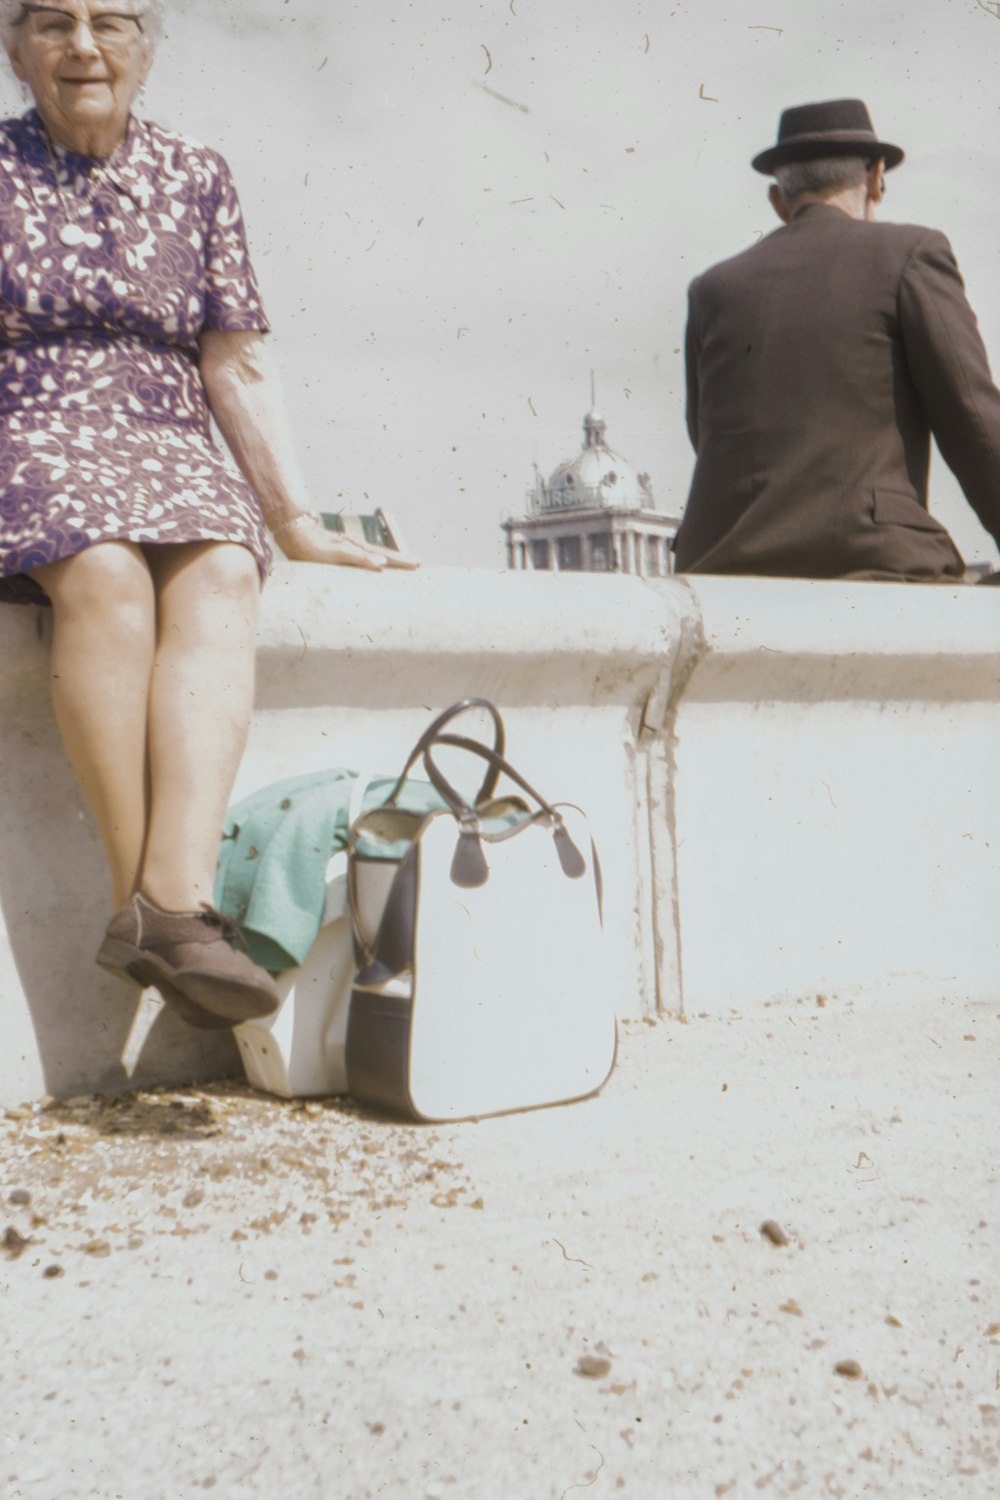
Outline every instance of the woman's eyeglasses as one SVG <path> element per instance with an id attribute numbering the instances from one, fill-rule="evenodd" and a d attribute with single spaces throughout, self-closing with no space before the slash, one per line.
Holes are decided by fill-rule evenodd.
<path id="1" fill-rule="evenodd" d="M 106 11 L 84 18 L 58 8 L 40 5 L 24 4 L 22 8 L 22 20 L 28 34 L 49 45 L 65 45 L 82 25 L 86 25 L 97 47 L 122 50 L 133 45 L 143 35 L 142 20 L 138 14 Z"/>

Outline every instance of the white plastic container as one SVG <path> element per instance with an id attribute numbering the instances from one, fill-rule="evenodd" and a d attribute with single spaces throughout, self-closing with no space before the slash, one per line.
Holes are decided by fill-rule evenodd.
<path id="1" fill-rule="evenodd" d="M 352 983 L 355 971 L 346 898 L 346 853 L 333 855 L 327 868 L 327 894 L 322 927 L 302 965 L 279 976 L 277 983 L 284 1000 L 278 1012 L 268 1019 L 244 1023 L 233 1030 L 249 1082 L 256 1088 L 284 1097 L 332 1096 L 347 1093 L 345 1046 Z"/>

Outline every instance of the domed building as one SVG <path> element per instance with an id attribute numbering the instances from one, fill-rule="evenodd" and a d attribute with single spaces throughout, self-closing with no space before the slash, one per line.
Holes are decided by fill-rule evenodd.
<path id="1" fill-rule="evenodd" d="M 536 482 L 528 493 L 528 514 L 504 520 L 508 567 L 518 570 L 621 572 L 660 577 L 672 572 L 671 544 L 681 520 L 657 510 L 649 476 L 609 448 L 605 440 L 606 424 L 599 412 L 592 408 L 583 419 L 584 443 L 580 453 L 557 468 L 546 482 L 536 468 Z"/>

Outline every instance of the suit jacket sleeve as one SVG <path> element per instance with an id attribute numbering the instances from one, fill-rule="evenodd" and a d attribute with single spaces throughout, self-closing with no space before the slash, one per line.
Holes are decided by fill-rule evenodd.
<path id="1" fill-rule="evenodd" d="M 688 294 L 688 313 L 685 340 L 686 400 L 686 419 L 688 432 L 692 445 L 697 453 L 699 438 L 698 407 L 698 343 L 695 298 L 698 285 L 697 280 L 691 284 Z"/>
<path id="2" fill-rule="evenodd" d="M 911 252 L 901 279 L 898 303 L 902 339 L 910 371 L 942 456 L 958 478 L 966 497 L 986 529 L 1000 543 L 1000 395 L 992 378 L 987 355 L 949 243 L 941 233 L 928 230 Z"/>

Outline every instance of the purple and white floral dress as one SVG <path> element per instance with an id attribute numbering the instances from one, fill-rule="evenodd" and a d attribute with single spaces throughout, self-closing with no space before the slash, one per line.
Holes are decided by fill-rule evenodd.
<path id="1" fill-rule="evenodd" d="M 269 329 L 249 257 L 239 204 L 226 164 L 217 153 L 133 117 L 125 140 L 106 164 L 69 152 L 51 150 L 37 113 L 0 123 L 0 601 L 44 603 L 44 593 L 25 572 L 109 540 L 155 543 L 225 540 L 249 547 L 264 578 L 270 558 L 258 500 L 250 486 L 227 466 L 211 437 L 205 395 L 198 368 L 199 333 Z M 67 236 L 80 242 L 64 244 L 67 221 L 79 226 Z"/>

